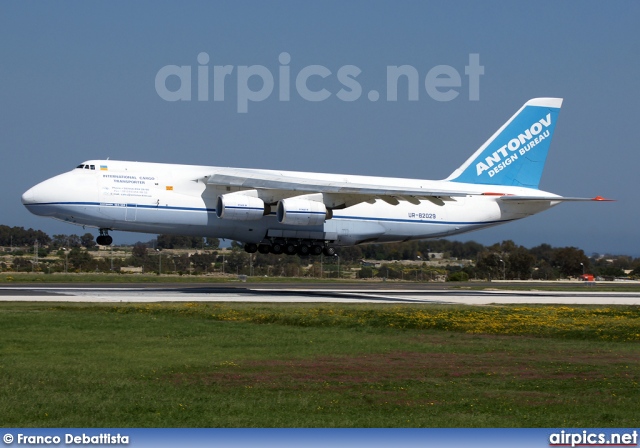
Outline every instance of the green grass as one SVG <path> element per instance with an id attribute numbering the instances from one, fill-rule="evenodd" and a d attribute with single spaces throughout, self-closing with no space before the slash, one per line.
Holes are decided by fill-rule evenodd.
<path id="1" fill-rule="evenodd" d="M 639 307 L 503 307 L 259 304 L 165 304 L 141 305 L 5 303 L 0 305 L 0 424 L 11 427 L 471 427 L 638 427 L 640 422 L 640 349 L 636 336 L 640 331 Z M 504 322 L 502 326 L 489 325 L 494 321 Z M 566 332 L 573 325 L 579 330 Z"/>

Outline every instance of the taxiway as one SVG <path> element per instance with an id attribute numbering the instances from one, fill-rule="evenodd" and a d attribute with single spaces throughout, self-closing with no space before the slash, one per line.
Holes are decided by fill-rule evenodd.
<path id="1" fill-rule="evenodd" d="M 98 286 L 22 286 L 0 287 L 0 301 L 93 302 L 113 303 L 120 302 L 150 303 L 157 302 L 265 302 L 284 303 L 289 302 L 306 303 L 392 303 L 480 305 L 503 304 L 626 305 L 640 305 L 640 292 L 558 291 L 473 290 L 436 288 L 432 289 L 392 289 L 337 287 L 279 287 L 258 285 L 236 286 L 134 286 L 120 287 Z"/>

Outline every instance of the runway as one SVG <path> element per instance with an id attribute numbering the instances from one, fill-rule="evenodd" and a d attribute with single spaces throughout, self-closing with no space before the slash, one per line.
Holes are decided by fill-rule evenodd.
<path id="1" fill-rule="evenodd" d="M 253 286 L 161 286 L 157 287 L 143 286 L 112 287 L 98 286 L 66 286 L 22 286 L 0 287 L 0 302 L 32 301 L 49 302 L 82 302 L 105 303 L 131 302 L 140 303 L 169 302 L 245 302 L 302 303 L 389 303 L 486 305 L 517 304 L 612 305 L 640 305 L 640 292 L 552 291 L 513 291 L 501 290 L 423 289 L 331 288 L 323 287 L 303 289 L 299 287 L 291 288 Z"/>

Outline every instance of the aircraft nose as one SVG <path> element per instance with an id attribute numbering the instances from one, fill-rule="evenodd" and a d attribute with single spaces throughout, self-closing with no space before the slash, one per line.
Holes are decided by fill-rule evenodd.
<path id="1" fill-rule="evenodd" d="M 63 174 L 38 183 L 22 194 L 22 203 L 30 209 L 29 206 L 40 206 L 59 201 L 60 200 L 60 196 L 65 190 L 65 186 L 68 182 L 66 177 Z"/>
<path id="2" fill-rule="evenodd" d="M 49 204 L 54 198 L 56 190 L 55 187 L 50 180 L 37 184 L 22 194 L 21 200 L 24 206 L 32 213 L 37 214 L 35 215 L 49 216 L 50 210 Z"/>
<path id="3" fill-rule="evenodd" d="M 35 187 L 28 189 L 22 196 L 21 199 L 23 205 L 28 205 L 32 204 L 36 202 L 35 198 L 34 189 Z"/>
<path id="4" fill-rule="evenodd" d="M 96 189 L 96 179 L 91 172 L 85 173 L 68 172 L 56 176 L 39 183 L 22 194 L 22 204 L 34 215 L 55 217 L 61 219 L 68 219 L 72 215 L 69 209 L 80 204 L 86 204 L 95 197 Z"/>

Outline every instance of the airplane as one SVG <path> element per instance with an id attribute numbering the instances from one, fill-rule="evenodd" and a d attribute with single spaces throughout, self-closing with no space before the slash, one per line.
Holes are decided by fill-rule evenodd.
<path id="1" fill-rule="evenodd" d="M 547 155 L 562 103 L 561 98 L 536 98 L 528 101 L 458 168 L 444 180 L 426 180 L 318 173 L 151 163 L 109 160 L 89 160 L 66 172 L 36 185 L 22 195 L 22 202 L 30 212 L 74 224 L 99 228 L 96 244 L 109 246 L 113 241 L 108 231 L 121 231 L 213 237 L 242 241 L 248 253 L 334 256 L 337 247 L 371 243 L 382 243 L 444 237 L 507 223 L 541 212 L 565 201 L 607 201 L 603 197 L 586 198 L 564 197 L 538 189 Z"/>

